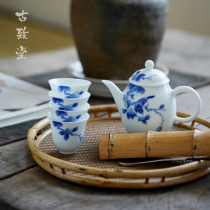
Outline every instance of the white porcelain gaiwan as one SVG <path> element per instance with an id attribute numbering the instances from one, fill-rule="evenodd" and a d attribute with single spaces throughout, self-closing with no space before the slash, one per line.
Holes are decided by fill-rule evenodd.
<path id="1" fill-rule="evenodd" d="M 158 70 L 154 69 L 154 62 L 148 59 L 145 63 L 145 69 L 141 69 L 135 72 L 129 79 L 129 83 L 122 93 L 117 86 L 113 82 L 106 80 L 101 81 L 108 87 L 112 94 L 121 116 L 122 122 L 128 133 L 133 133 L 146 132 L 150 130 L 153 131 L 170 131 L 175 121 L 184 123 L 189 122 L 195 119 L 198 115 L 201 109 L 202 103 L 199 95 L 193 88 L 186 86 L 182 86 L 172 89 L 169 84 L 170 80 L 165 74 Z M 182 92 L 186 92 L 192 94 L 196 102 L 196 110 L 190 117 L 184 118 L 177 117 L 176 112 L 176 103 L 175 96 Z"/>

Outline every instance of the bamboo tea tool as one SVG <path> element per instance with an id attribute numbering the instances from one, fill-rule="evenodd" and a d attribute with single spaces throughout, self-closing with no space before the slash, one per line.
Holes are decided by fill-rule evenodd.
<path id="1" fill-rule="evenodd" d="M 196 130 L 192 130 L 188 131 L 177 131 L 161 132 L 157 132 L 151 131 L 142 133 L 122 134 L 113 133 L 101 135 L 99 145 L 99 149 L 100 159 L 105 160 L 111 159 L 134 158 L 143 158 L 166 157 L 183 156 L 187 157 L 202 156 L 210 156 L 210 132 L 206 131 Z"/>

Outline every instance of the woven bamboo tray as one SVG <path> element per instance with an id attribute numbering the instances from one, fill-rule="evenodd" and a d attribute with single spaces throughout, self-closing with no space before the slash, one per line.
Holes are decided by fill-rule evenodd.
<path id="1" fill-rule="evenodd" d="M 120 117 L 111 117 L 112 113 L 118 112 L 116 105 L 103 105 L 99 106 L 92 106 L 88 111 L 93 117 L 87 122 L 84 138 L 81 146 L 74 155 L 62 155 L 54 145 L 49 124 L 49 120 L 46 118 L 37 123 L 29 130 L 27 139 L 30 150 L 31 150 L 33 159 L 45 170 L 51 174 L 61 179 L 83 185 L 110 188 L 154 188 L 171 186 L 195 180 L 208 174 L 210 171 L 209 161 L 195 161 L 159 163 L 130 167 L 124 167 L 119 165 L 119 161 L 113 160 L 104 161 L 99 159 L 99 140 L 101 135 L 107 133 L 125 133 L 126 131 L 121 122 Z M 191 126 L 180 123 L 174 124 L 172 130 L 185 130 L 196 129 L 193 124 L 196 122 L 210 128 L 210 122 L 200 118 L 196 118 L 192 123 Z M 188 117 L 189 114 L 177 112 L 178 117 Z M 143 161 L 138 159 L 132 160 L 129 161 L 130 162 Z M 129 160 L 119 160 L 125 162 Z"/>

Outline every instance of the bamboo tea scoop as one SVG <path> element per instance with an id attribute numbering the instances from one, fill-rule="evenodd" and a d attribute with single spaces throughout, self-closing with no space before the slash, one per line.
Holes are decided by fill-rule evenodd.
<path id="1" fill-rule="evenodd" d="M 151 163 L 162 162 L 180 161 L 186 161 L 193 160 L 191 161 L 206 160 L 210 160 L 210 157 L 189 157 L 185 158 L 177 158 L 163 159 L 155 160 L 147 161 L 139 162 L 131 163 L 127 163 L 119 162 L 120 165 L 127 167 L 135 165 L 147 164 Z"/>
<path id="2" fill-rule="evenodd" d="M 143 158 L 166 157 L 184 157 L 205 156 L 210 157 L 210 132 L 206 131 L 194 130 L 188 131 L 179 131 L 157 132 L 151 131 L 143 133 L 117 134 L 105 134 L 101 136 L 99 144 L 99 149 L 100 159 L 105 160 L 111 159 L 134 158 Z"/>

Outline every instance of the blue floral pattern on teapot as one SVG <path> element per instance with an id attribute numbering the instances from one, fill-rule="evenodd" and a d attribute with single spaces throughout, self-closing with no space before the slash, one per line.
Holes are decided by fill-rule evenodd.
<path id="1" fill-rule="evenodd" d="M 141 74 L 141 70 L 137 70 L 139 71 L 135 72 L 135 75 L 134 73 L 131 79 L 132 80 L 138 82 L 141 80 L 147 80 L 145 79 L 150 80 L 152 81 L 152 77 L 155 76 L 157 76 L 155 75 L 157 74 L 151 75 L 148 77 L 146 77 L 146 74 L 142 73 Z"/>
<path id="2" fill-rule="evenodd" d="M 169 131 L 172 127 L 175 121 L 182 122 L 188 122 L 195 119 L 198 115 L 200 111 L 201 107 L 201 100 L 198 94 L 195 90 L 191 88 L 186 86 L 182 86 L 172 89 L 169 84 L 170 80 L 164 73 L 154 68 L 154 62 L 148 59 L 145 63 L 145 68 L 137 71 L 129 78 L 129 82 L 127 86 L 123 92 L 111 81 L 105 80 L 101 81 L 108 87 L 112 94 L 116 104 L 121 116 L 122 122 L 126 129 L 128 133 L 133 133 L 146 132 L 150 130 L 155 131 Z M 193 115 L 189 117 L 185 118 L 178 117 L 176 114 L 176 103 L 175 96 L 182 92 L 186 92 L 192 94 L 195 98 L 197 107 Z"/>
<path id="3" fill-rule="evenodd" d="M 141 123 L 146 124 L 148 123 L 146 122 L 150 120 L 150 112 L 153 112 L 161 117 L 162 120 L 160 125 L 157 127 L 156 131 L 160 131 L 163 129 L 162 128 L 164 121 L 165 123 L 163 114 L 161 112 L 165 111 L 164 107 L 166 106 L 163 104 L 160 105 L 158 109 L 153 108 L 149 108 L 150 104 L 149 105 L 149 101 L 155 97 L 155 95 L 147 96 L 148 97 L 143 97 L 137 100 L 136 99 L 136 95 L 140 94 L 143 95 L 145 94 L 145 88 L 129 83 L 127 87 L 124 96 L 123 94 L 124 108 L 122 109 L 122 113 L 125 114 L 126 114 L 127 119 L 132 120 L 135 118 L 137 118 L 139 122 L 143 122 Z"/>

